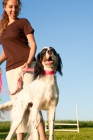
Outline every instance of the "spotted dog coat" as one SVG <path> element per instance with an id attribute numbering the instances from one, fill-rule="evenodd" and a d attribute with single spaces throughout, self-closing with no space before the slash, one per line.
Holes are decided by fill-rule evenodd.
<path id="1" fill-rule="evenodd" d="M 38 140 L 38 135 L 37 128 L 40 121 L 40 117 L 39 112 L 41 110 L 47 110 L 48 114 L 49 133 L 49 140 L 54 140 L 54 129 L 55 111 L 58 102 L 59 96 L 59 90 L 57 85 L 56 76 L 57 71 L 61 76 L 62 74 L 62 61 L 59 54 L 58 54 L 54 48 L 50 47 L 44 47 L 41 52 L 37 55 L 37 58 L 35 67 L 35 71 L 34 76 L 35 80 L 25 88 L 19 92 L 18 96 L 17 97 L 14 101 L 10 101 L 4 104 L 0 105 L 0 110 L 2 111 L 11 109 L 11 119 L 12 121 L 10 130 L 6 140 L 10 140 L 12 137 L 15 131 L 25 116 L 25 112 L 29 106 L 29 108 L 30 112 L 28 118 L 28 124 L 27 122 L 28 131 L 27 140 Z"/>

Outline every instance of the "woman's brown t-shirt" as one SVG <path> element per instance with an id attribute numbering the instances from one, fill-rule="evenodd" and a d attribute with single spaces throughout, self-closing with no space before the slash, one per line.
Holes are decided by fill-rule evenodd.
<path id="1" fill-rule="evenodd" d="M 27 41 L 26 35 L 29 34 L 34 33 L 34 30 L 27 19 L 23 18 L 17 20 L 16 21 L 9 25 L 7 27 L 3 34 L 1 35 L 0 39 L 0 43 L 2 44 L 4 52 L 5 52 L 6 58 L 6 71 L 16 68 L 22 65 L 27 61 L 29 56 L 30 48 L 28 44 L 28 39 Z"/>

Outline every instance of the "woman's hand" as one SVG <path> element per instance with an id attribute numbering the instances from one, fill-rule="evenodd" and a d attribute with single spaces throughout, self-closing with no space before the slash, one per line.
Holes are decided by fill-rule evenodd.
<path id="1" fill-rule="evenodd" d="M 21 68 L 22 72 L 25 72 L 26 68 L 28 68 L 28 64 L 29 65 L 27 62 L 25 63 L 24 64 Z"/>

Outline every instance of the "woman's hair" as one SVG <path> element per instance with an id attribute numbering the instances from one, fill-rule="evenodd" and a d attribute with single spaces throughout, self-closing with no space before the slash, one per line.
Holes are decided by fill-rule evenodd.
<path id="1" fill-rule="evenodd" d="M 7 14 L 5 10 L 4 9 L 2 16 L 2 18 L 0 20 L 0 35 L 4 32 L 6 28 L 9 21 L 8 15 Z M 19 0 L 17 0 L 19 8 L 19 10 L 18 14 L 19 16 L 19 12 L 21 11 L 21 1 Z M 3 0 L 2 4 L 3 6 L 3 10 L 4 8 L 7 4 L 8 0 Z"/>

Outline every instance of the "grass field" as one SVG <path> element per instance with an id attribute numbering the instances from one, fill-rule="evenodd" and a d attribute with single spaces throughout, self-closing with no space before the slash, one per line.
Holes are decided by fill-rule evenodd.
<path id="1" fill-rule="evenodd" d="M 54 132 L 54 140 L 93 140 L 93 121 L 79 121 L 79 133 L 77 132 L 67 132 L 59 131 L 61 132 L 55 131 Z M 9 131 L 10 126 L 10 122 L 0 122 L 0 140 L 5 140 L 6 137 Z M 74 129 L 76 130 L 76 126 L 75 128 L 73 128 L 71 125 L 70 128 L 66 126 L 63 128 L 63 126 L 55 126 L 58 127 L 54 129 Z M 64 121 L 58 121 L 56 122 L 61 122 L 66 123 L 64 122 L 71 123 L 75 123 L 75 121 L 71 120 L 66 121 L 68 120 Z M 16 139 L 15 135 L 12 139 L 12 140 L 16 140 Z M 46 133 L 48 139 L 49 136 L 48 135 L 48 130 Z"/>
<path id="2" fill-rule="evenodd" d="M 93 140 L 93 128 L 80 128 L 80 132 L 79 133 L 77 132 L 56 132 L 55 130 L 54 135 L 54 140 Z M 5 133 L 3 132 L 1 133 L 0 134 L 0 140 L 5 140 L 6 137 L 8 133 L 6 131 Z M 16 140 L 16 137 L 15 137 L 13 138 L 12 139 L 12 140 Z M 48 132 L 46 133 L 47 135 L 48 138 Z"/>

